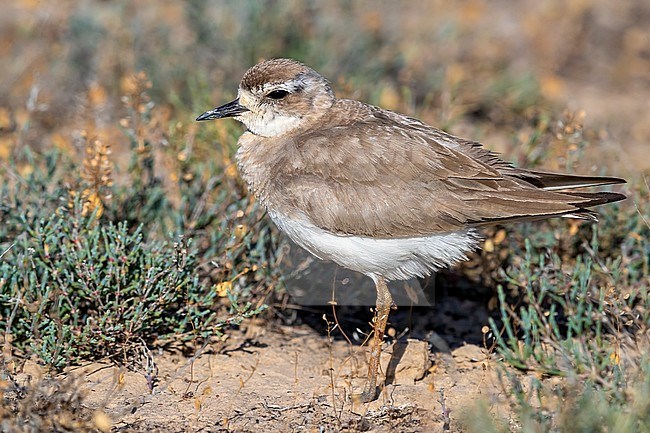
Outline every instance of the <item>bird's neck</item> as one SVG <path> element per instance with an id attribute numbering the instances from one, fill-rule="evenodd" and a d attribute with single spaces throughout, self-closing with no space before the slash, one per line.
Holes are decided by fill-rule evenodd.
<path id="1" fill-rule="evenodd" d="M 296 169 L 296 166 L 301 164 L 302 160 L 293 140 L 284 138 L 275 138 L 261 137 L 251 132 L 245 132 L 238 141 L 239 148 L 236 154 L 236 158 L 241 176 L 254 196 L 267 208 L 275 202 L 273 191 L 277 190 L 277 180 L 280 174 L 287 169 Z"/>

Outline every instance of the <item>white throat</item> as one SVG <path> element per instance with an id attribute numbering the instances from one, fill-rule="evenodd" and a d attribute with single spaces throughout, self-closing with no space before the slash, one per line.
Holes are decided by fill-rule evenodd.
<path id="1" fill-rule="evenodd" d="M 237 118 L 244 123 L 251 132 L 256 135 L 266 137 L 275 137 L 283 135 L 299 127 L 302 122 L 302 117 L 294 116 L 281 115 L 271 110 L 267 110 L 261 115 L 257 115 L 250 112 L 243 113 Z"/>

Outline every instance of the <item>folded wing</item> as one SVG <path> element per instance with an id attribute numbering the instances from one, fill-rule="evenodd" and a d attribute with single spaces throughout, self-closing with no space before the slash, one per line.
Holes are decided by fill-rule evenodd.
<path id="1" fill-rule="evenodd" d="M 344 101 L 352 112 L 349 118 L 358 118 L 359 110 L 367 110 L 367 115 L 351 124 L 332 118 L 332 127 L 321 127 L 293 142 L 295 159 L 277 168 L 275 200 L 282 201 L 314 224 L 333 233 L 387 238 L 420 236 L 465 229 L 469 227 L 508 221 L 533 220 L 561 216 L 595 219 L 595 214 L 586 208 L 624 199 L 625 195 L 608 192 L 575 192 L 558 190 L 621 183 L 625 180 L 609 177 L 577 176 L 517 169 L 477 143 L 460 139 L 405 116 L 350 101 Z"/>

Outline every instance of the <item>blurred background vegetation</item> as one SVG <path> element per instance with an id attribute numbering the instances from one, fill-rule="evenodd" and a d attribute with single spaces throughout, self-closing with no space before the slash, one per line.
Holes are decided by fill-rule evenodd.
<path id="1" fill-rule="evenodd" d="M 233 99 L 242 72 L 263 58 L 292 57 L 308 64 L 330 79 L 338 96 L 355 98 L 415 116 L 455 134 L 484 142 L 517 164 L 583 173 L 619 175 L 628 179 L 629 201 L 605 208 L 599 229 L 564 221 L 522 226 L 488 231 L 485 249 L 459 271 L 494 290 L 493 349 L 516 368 L 572 378 L 566 388 L 546 390 L 540 381 L 536 396 L 562 392 L 574 403 L 569 409 L 549 398 L 532 405 L 533 396 L 512 391 L 524 425 L 551 429 L 584 403 L 585 388 L 600 393 L 598 421 L 623 410 L 632 426 L 648 425 L 648 340 L 649 231 L 648 178 L 650 167 L 650 3 L 641 0 L 523 1 L 488 0 L 387 2 L 317 1 L 210 1 L 96 0 L 47 2 L 14 0 L 4 3 L 0 26 L 0 327 L 4 339 L 2 393 L 7 402 L 18 397 L 10 379 L 22 359 L 33 357 L 55 371 L 83 360 L 105 358 L 134 367 L 136 354 L 179 341 L 194 344 L 209 341 L 232 325 L 282 303 L 280 263 L 283 242 L 239 179 L 232 159 L 241 126 L 230 121 L 195 124 L 197 114 Z M 12 414 L 28 409 L 16 403 Z M 642 388 L 627 388 L 636 381 Z"/>

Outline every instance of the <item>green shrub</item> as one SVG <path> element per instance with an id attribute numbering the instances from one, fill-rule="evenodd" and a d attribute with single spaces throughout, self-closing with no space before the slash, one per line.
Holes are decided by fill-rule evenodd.
<path id="1" fill-rule="evenodd" d="M 79 205 L 70 210 L 61 207 L 51 218 L 26 226 L 26 231 L 6 254 L 0 268 L 2 318 L 0 327 L 10 333 L 16 346 L 24 349 L 31 348 L 45 363 L 59 368 L 71 361 L 109 357 L 123 362 L 134 348 L 169 334 L 205 336 L 219 332 L 225 324 L 234 323 L 260 311 L 246 306 L 239 308 L 233 297 L 233 316 L 220 320 L 214 306 L 218 304 L 216 290 L 201 285 L 196 270 L 196 254 L 182 238 L 172 245 L 167 242 L 144 242 L 139 228 L 131 232 L 125 223 L 98 225 L 93 215 L 83 216 Z"/>
<path id="2" fill-rule="evenodd" d="M 221 334 L 225 328 L 264 310 L 264 302 L 279 282 L 279 272 L 267 264 L 275 260 L 273 251 L 279 242 L 276 233 L 260 220 L 260 210 L 226 172 L 226 156 L 206 157 L 186 148 L 184 129 L 175 128 L 169 135 L 163 130 L 164 118 L 158 117 L 146 93 L 148 82 L 145 74 L 134 76 L 132 90 L 125 99 L 128 116 L 120 122 L 131 151 L 131 162 L 125 172 L 116 174 L 110 146 L 83 133 L 80 138 L 84 157 L 52 150 L 37 152 L 28 147 L 15 149 L 10 165 L 0 166 L 0 290 L 0 329 L 8 343 L 28 356 L 35 355 L 48 366 L 60 369 L 70 363 L 107 357 L 124 365 L 138 362 L 135 353 L 172 338 L 203 340 Z M 165 167 L 159 163 L 166 160 L 175 162 Z"/>

